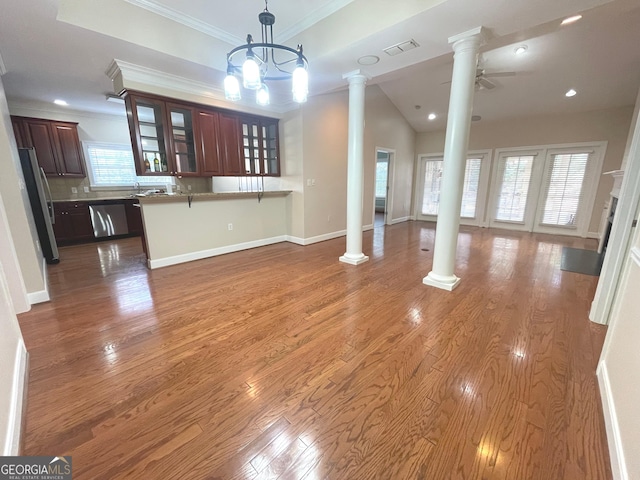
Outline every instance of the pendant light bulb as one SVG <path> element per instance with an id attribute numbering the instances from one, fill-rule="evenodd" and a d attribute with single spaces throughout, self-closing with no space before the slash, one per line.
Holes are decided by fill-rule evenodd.
<path id="1" fill-rule="evenodd" d="M 240 86 L 237 78 L 229 71 L 225 78 L 224 83 L 225 99 L 232 101 L 237 101 L 241 99 Z"/>
<path id="2" fill-rule="evenodd" d="M 262 85 L 260 74 L 260 69 L 255 59 L 254 53 L 250 50 L 247 54 L 247 56 L 242 68 L 243 74 L 243 84 L 244 88 L 253 90 L 257 90 Z"/>
<path id="3" fill-rule="evenodd" d="M 256 100 L 257 104 L 262 106 L 266 106 L 270 104 L 270 99 L 268 87 L 264 84 L 262 84 L 258 89 L 256 93 Z"/>
<path id="4" fill-rule="evenodd" d="M 303 103 L 307 101 L 308 91 L 308 73 L 304 66 L 299 63 L 293 73 L 292 78 L 292 84 L 293 100 L 298 103 Z"/>

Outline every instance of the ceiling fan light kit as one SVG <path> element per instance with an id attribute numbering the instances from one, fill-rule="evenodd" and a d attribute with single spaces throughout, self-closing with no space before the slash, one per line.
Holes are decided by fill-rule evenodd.
<path id="1" fill-rule="evenodd" d="M 275 21 L 275 15 L 268 11 L 268 2 L 265 0 L 265 10 L 258 15 L 261 24 L 262 36 L 260 43 L 255 43 L 251 34 L 247 35 L 247 43 L 234 48 L 227 55 L 227 75 L 224 81 L 225 99 L 233 101 L 241 100 L 241 91 L 237 75 L 241 75 L 243 88 L 256 91 L 256 102 L 263 107 L 270 104 L 269 90 L 266 81 L 292 80 L 292 99 L 299 104 L 307 101 L 308 93 L 308 62 L 303 53 L 303 48 L 300 43 L 296 49 L 287 46 L 274 43 L 273 38 L 273 25 Z"/>

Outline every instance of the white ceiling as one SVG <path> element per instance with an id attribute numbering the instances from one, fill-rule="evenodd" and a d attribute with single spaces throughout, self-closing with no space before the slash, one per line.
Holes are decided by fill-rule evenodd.
<path id="1" fill-rule="evenodd" d="M 482 116 L 483 121 L 536 114 L 583 111 L 634 104 L 640 81 L 640 0 L 509 0 L 348 0 L 270 0 L 268 9 L 276 15 L 275 39 L 293 47 L 302 42 L 310 64 L 310 95 L 317 95 L 347 87 L 341 75 L 360 67 L 372 76 L 371 84 L 378 84 L 418 132 L 445 128 L 451 71 L 453 58 L 447 38 L 478 26 L 486 26 L 493 35 L 483 49 L 482 64 L 487 72 L 516 71 L 516 76 L 493 79 L 496 89 L 476 92 L 474 113 Z M 54 98 L 64 98 L 75 111 L 122 114 L 122 107 L 105 102 L 105 95 L 114 89 L 105 73 L 114 59 L 191 81 L 210 90 L 212 96 L 220 95 L 227 53 L 250 33 L 256 38 L 261 35 L 256 15 L 264 9 L 264 1 L 160 0 L 4 0 L 0 20 L 0 52 L 6 71 L 2 78 L 10 103 L 49 109 Z M 381 50 L 408 39 L 415 39 L 420 47 L 392 58 Z M 275 96 L 273 108 L 277 111 L 294 107 L 285 95 Z M 361 67 L 356 60 L 364 55 L 377 55 L 381 61 L 374 66 Z M 560 20 L 575 13 L 583 13 L 583 20 L 561 28 Z M 525 44 L 528 48 L 523 56 L 515 56 L 514 47 Z M 569 87 L 579 92 L 574 98 L 563 97 Z M 425 119 L 430 111 L 439 114 L 435 122 Z"/>

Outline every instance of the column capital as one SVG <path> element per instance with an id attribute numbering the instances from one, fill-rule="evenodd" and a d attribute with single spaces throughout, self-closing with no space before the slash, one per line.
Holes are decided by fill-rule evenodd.
<path id="1" fill-rule="evenodd" d="M 453 36 L 448 39 L 449 44 L 453 46 L 453 50 L 456 51 L 463 46 L 472 46 L 479 47 L 485 44 L 490 37 L 490 33 L 488 29 L 482 26 L 480 26 Z"/>
<path id="2" fill-rule="evenodd" d="M 360 83 L 365 83 L 372 78 L 372 77 L 361 69 L 359 69 L 343 74 L 343 79 L 347 80 L 349 84 Z"/>

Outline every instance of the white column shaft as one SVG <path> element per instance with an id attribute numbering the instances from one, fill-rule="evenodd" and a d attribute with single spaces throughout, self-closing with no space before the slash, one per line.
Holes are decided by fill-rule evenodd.
<path id="1" fill-rule="evenodd" d="M 349 85 L 349 110 L 348 133 L 348 160 L 347 183 L 347 224 L 346 253 L 340 257 L 340 261 L 356 265 L 367 261 L 368 257 L 362 253 L 362 228 L 364 177 L 364 160 L 363 155 L 365 88 L 367 76 L 363 74 L 348 75 Z"/>
<path id="2" fill-rule="evenodd" d="M 477 65 L 477 57 L 481 39 L 480 35 L 474 35 L 456 41 L 453 46 L 455 52 L 446 135 L 440 198 L 435 240 L 432 272 L 423 280 L 425 284 L 452 291 L 460 280 L 454 273 L 457 244 L 467 153 Z"/>

